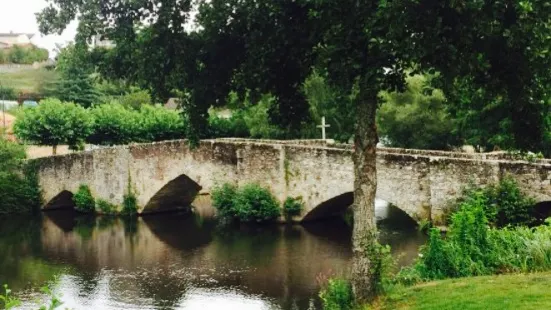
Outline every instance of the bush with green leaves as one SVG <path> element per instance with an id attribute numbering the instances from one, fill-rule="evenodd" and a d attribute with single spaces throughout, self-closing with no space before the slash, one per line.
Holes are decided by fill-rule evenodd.
<path id="1" fill-rule="evenodd" d="M 532 228 L 524 226 L 500 228 L 490 228 L 485 209 L 486 199 L 480 195 L 462 203 L 459 210 L 452 216 L 452 223 L 448 233 L 444 238 L 438 229 L 430 229 L 428 243 L 422 248 L 420 257 L 414 266 L 401 271 L 396 278 L 399 282 L 410 284 L 416 281 L 495 274 L 507 272 L 525 272 L 551 270 L 551 221 L 547 220 L 545 225 Z"/>
<path id="2" fill-rule="evenodd" d="M 355 304 L 354 299 L 352 288 L 349 282 L 343 279 L 329 279 L 327 284 L 325 288 L 323 288 L 319 295 L 322 301 L 324 310 L 349 310 L 354 309 Z"/>
<path id="3" fill-rule="evenodd" d="M 175 139 L 182 139 L 185 134 L 186 126 L 182 117 L 177 111 L 169 110 L 161 106 L 153 106 L 145 105 L 140 108 L 137 124 L 138 128 L 136 132 L 138 141 L 147 142 L 159 141 Z"/>
<path id="4" fill-rule="evenodd" d="M 535 199 L 522 193 L 515 180 L 510 177 L 506 177 L 497 184 L 488 186 L 484 191 L 487 201 L 485 205 L 485 210 L 488 217 L 489 221 L 499 227 L 503 227 L 509 225 L 526 225 L 530 226 L 536 224 L 537 220 L 533 217 L 533 208 L 536 203 Z"/>
<path id="5" fill-rule="evenodd" d="M 137 90 L 126 94 L 120 97 L 119 100 L 122 105 L 127 108 L 138 110 L 140 110 L 143 106 L 147 105 L 151 105 L 152 100 L 150 93 L 146 90 Z"/>
<path id="6" fill-rule="evenodd" d="M 73 201 L 75 205 L 75 210 L 86 213 L 95 213 L 95 200 L 88 186 L 84 184 L 80 184 L 78 191 L 73 195 Z"/>
<path id="7" fill-rule="evenodd" d="M 276 220 L 280 215 L 280 207 L 278 201 L 268 189 L 264 188 L 257 184 L 247 184 L 240 189 L 237 195 L 234 199 L 233 204 L 235 209 L 236 217 L 243 222 L 266 222 Z"/>
<path id="8" fill-rule="evenodd" d="M 304 203 L 302 199 L 302 197 L 297 197 L 295 198 L 291 197 L 287 197 L 285 201 L 284 200 L 283 209 L 284 215 L 289 218 L 289 217 L 298 216 L 302 211 L 304 207 Z"/>
<path id="9" fill-rule="evenodd" d="M 116 205 L 112 204 L 107 201 L 103 199 L 97 199 L 96 202 L 97 209 L 99 214 L 106 215 L 112 215 L 117 214 L 117 209 L 118 209 Z"/>
<path id="10" fill-rule="evenodd" d="M 14 45 L 13 47 L 5 50 L 0 50 L 0 64 L 4 63 L 23 64 L 32 64 L 36 62 L 42 62 L 47 60 L 49 56 L 48 50 L 43 48 L 39 48 L 33 45 L 29 46 L 24 46 Z"/>
<path id="11" fill-rule="evenodd" d="M 14 124 L 14 132 L 18 139 L 27 143 L 52 146 L 54 156 L 56 153 L 57 145 L 68 144 L 71 149 L 83 149 L 85 138 L 91 133 L 92 127 L 92 119 L 88 112 L 83 108 L 71 102 L 63 102 L 57 99 L 50 98 L 42 101 L 38 107 L 29 108 L 25 108 L 24 111 Z"/>
<path id="12" fill-rule="evenodd" d="M 129 110 L 119 103 L 114 101 L 110 103 L 98 105 L 89 110 L 93 120 L 92 125 L 92 133 L 88 136 L 87 141 L 89 143 L 99 145 L 111 145 L 126 144 L 136 140 L 136 133 L 138 130 L 138 120 L 139 114 L 133 110 Z"/>
<path id="13" fill-rule="evenodd" d="M 35 169 L 34 162 L 24 162 L 26 156 L 25 147 L 14 142 L 8 141 L 0 137 L 0 214 L 29 213 L 39 208 L 41 200 L 41 194 Z"/>
<path id="14" fill-rule="evenodd" d="M 220 216 L 226 218 L 232 218 L 236 217 L 234 205 L 234 200 L 237 195 L 238 190 L 238 186 L 228 183 L 224 183 L 223 185 L 215 187 L 212 192 L 212 198 L 213 206 L 217 211 Z"/>
<path id="15" fill-rule="evenodd" d="M 0 84 L 0 100 L 17 100 L 18 98 L 17 94 L 14 88 L 8 87 L 9 86 L 4 86 Z M 0 104 L 0 108 L 2 108 L 1 105 L 1 101 Z"/>
<path id="16" fill-rule="evenodd" d="M 123 199 L 123 201 L 121 213 L 124 215 L 132 216 L 137 214 L 138 211 L 137 198 L 135 194 L 131 192 L 124 194 Z"/>
<path id="17" fill-rule="evenodd" d="M 249 130 L 243 116 L 243 112 L 240 110 L 238 110 L 233 112 L 232 116 L 228 118 L 221 117 L 216 115 L 209 115 L 209 123 L 208 137 L 211 138 L 239 137 L 249 137 L 250 135 Z"/>
<path id="18" fill-rule="evenodd" d="M 220 187 L 215 188 L 212 193 L 213 199 L 213 205 L 217 210 L 221 217 L 233 219 L 243 222 L 268 222 L 277 219 L 280 215 L 280 209 L 278 201 L 269 190 L 264 188 L 257 184 L 248 184 L 240 188 L 230 184 L 225 184 Z"/>
<path id="19" fill-rule="evenodd" d="M 459 205 L 463 204 L 480 203 L 490 224 L 499 227 L 504 227 L 508 225 L 517 226 L 531 226 L 542 223 L 534 215 L 534 206 L 536 203 L 535 199 L 521 192 L 515 180 L 511 176 L 506 176 L 497 183 L 491 184 L 484 188 L 479 188 L 472 186 L 467 187 L 458 201 Z"/>

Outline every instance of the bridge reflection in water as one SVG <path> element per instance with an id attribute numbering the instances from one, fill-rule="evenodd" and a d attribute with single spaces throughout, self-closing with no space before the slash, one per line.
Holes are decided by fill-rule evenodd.
<path id="1" fill-rule="evenodd" d="M 15 291 L 28 287 L 38 287 L 47 275 L 59 274 L 59 291 L 63 294 L 64 307 L 79 309 L 274 309 L 305 309 L 318 307 L 319 276 L 346 274 L 351 256 L 351 230 L 342 219 L 299 226 L 276 225 L 268 227 L 244 226 L 225 229 L 218 227 L 215 221 L 206 218 L 181 214 L 161 214 L 129 220 L 114 218 L 86 218 L 65 210 L 48 212 L 36 225 L 39 232 L 9 253 L 20 261 L 0 265 L 0 279 L 15 284 Z M 407 261 L 416 255 L 418 245 L 423 241 L 414 230 L 387 228 L 383 225 L 381 238 L 383 242 L 392 244 L 395 251 L 409 253 L 401 258 Z M 39 270 L 33 270 L 33 274 L 47 273 L 43 276 L 27 278 L 28 271 L 7 275 L 6 269 L 23 270 L 33 268 L 33 264 L 24 268 L 13 264 L 23 264 L 26 260 L 40 261 Z M 26 299 L 34 300 L 37 296 L 25 292 Z M 25 242 L 34 244 L 31 252 Z M 0 237 L 0 251 L 3 243 Z M 4 235 L 0 227 L 0 236 Z"/>

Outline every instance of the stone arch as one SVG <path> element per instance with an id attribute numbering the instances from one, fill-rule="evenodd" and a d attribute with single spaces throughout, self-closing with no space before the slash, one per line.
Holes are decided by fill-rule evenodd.
<path id="1" fill-rule="evenodd" d="M 74 209 L 75 205 L 73 201 L 73 193 L 69 191 L 65 190 L 63 190 L 44 205 L 43 209 L 45 210 L 64 209 Z"/>
<path id="2" fill-rule="evenodd" d="M 541 201 L 537 203 L 536 203 L 533 208 L 533 213 L 534 217 L 541 221 L 543 221 L 549 217 L 551 217 L 551 201 Z"/>
<path id="3" fill-rule="evenodd" d="M 189 208 L 195 197 L 202 188 L 199 184 L 184 174 L 183 174 L 170 181 L 159 190 L 155 194 L 144 207 L 141 213 L 152 213 Z"/>
<path id="4" fill-rule="evenodd" d="M 354 199 L 353 192 L 346 192 L 325 201 L 309 210 L 303 218 L 302 222 L 319 220 L 325 218 L 331 217 L 336 215 L 341 214 L 349 208 L 353 203 Z M 376 199 L 381 199 L 397 208 L 416 222 L 420 220 L 416 213 L 412 213 L 411 208 L 404 208 L 382 197 L 376 196 Z"/>
<path id="5" fill-rule="evenodd" d="M 330 217 L 341 213 L 345 211 L 349 206 L 353 204 L 354 199 L 353 192 L 347 192 L 329 199 L 314 207 L 303 217 L 302 221 L 313 221 L 321 219 Z"/>

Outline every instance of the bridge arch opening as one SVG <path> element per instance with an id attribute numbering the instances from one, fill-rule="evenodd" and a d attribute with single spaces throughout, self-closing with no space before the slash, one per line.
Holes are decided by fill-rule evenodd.
<path id="1" fill-rule="evenodd" d="M 149 201 L 145 206 L 141 214 L 148 213 L 153 213 L 176 210 L 183 209 L 189 209 L 194 199 L 202 188 L 199 184 L 186 175 L 183 174 L 170 181 L 159 190 Z"/>
<path id="2" fill-rule="evenodd" d="M 533 207 L 533 215 L 538 221 L 543 223 L 547 218 L 551 217 L 551 201 L 541 201 L 543 202 L 536 203 Z"/>
<path id="3" fill-rule="evenodd" d="M 337 196 L 323 202 L 314 208 L 309 212 L 305 216 L 302 221 L 314 221 L 332 217 L 343 214 L 349 207 L 353 204 L 354 198 L 353 192 L 347 192 Z"/>
<path id="4" fill-rule="evenodd" d="M 337 216 L 341 216 L 350 211 L 353 203 L 353 192 L 348 192 L 332 198 L 322 203 L 315 207 L 309 212 L 305 216 L 302 221 L 304 222 L 320 220 Z M 417 222 L 411 215 L 397 206 L 382 199 L 376 198 L 375 203 L 375 213 L 376 221 L 385 224 L 389 218 L 391 223 L 397 222 L 402 223 L 407 223 L 416 226 Z M 353 215 L 351 211 L 349 215 Z"/>
<path id="5" fill-rule="evenodd" d="M 43 209 L 46 210 L 67 209 L 74 209 L 75 205 L 73 199 L 73 193 L 69 191 L 65 190 L 64 190 L 58 194 L 53 198 L 45 205 Z"/>

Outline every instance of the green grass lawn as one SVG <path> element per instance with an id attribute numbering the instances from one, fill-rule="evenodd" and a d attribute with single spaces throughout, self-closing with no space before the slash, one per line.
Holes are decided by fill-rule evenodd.
<path id="1" fill-rule="evenodd" d="M 18 92 L 38 92 L 45 83 L 49 83 L 54 81 L 58 78 L 58 73 L 54 71 L 50 71 L 43 69 L 32 69 L 27 68 L 19 70 L 12 72 L 0 72 L 0 85 L 9 87 L 14 89 Z"/>
<path id="2" fill-rule="evenodd" d="M 537 273 L 533 274 L 522 274 L 463 278 L 431 282 L 411 287 L 397 289 L 382 299 L 374 308 L 379 309 L 407 309 L 444 310 L 448 309 L 471 310 L 475 309 L 486 310 L 506 310 L 510 309 L 521 310 L 551 309 L 551 273 Z"/>

